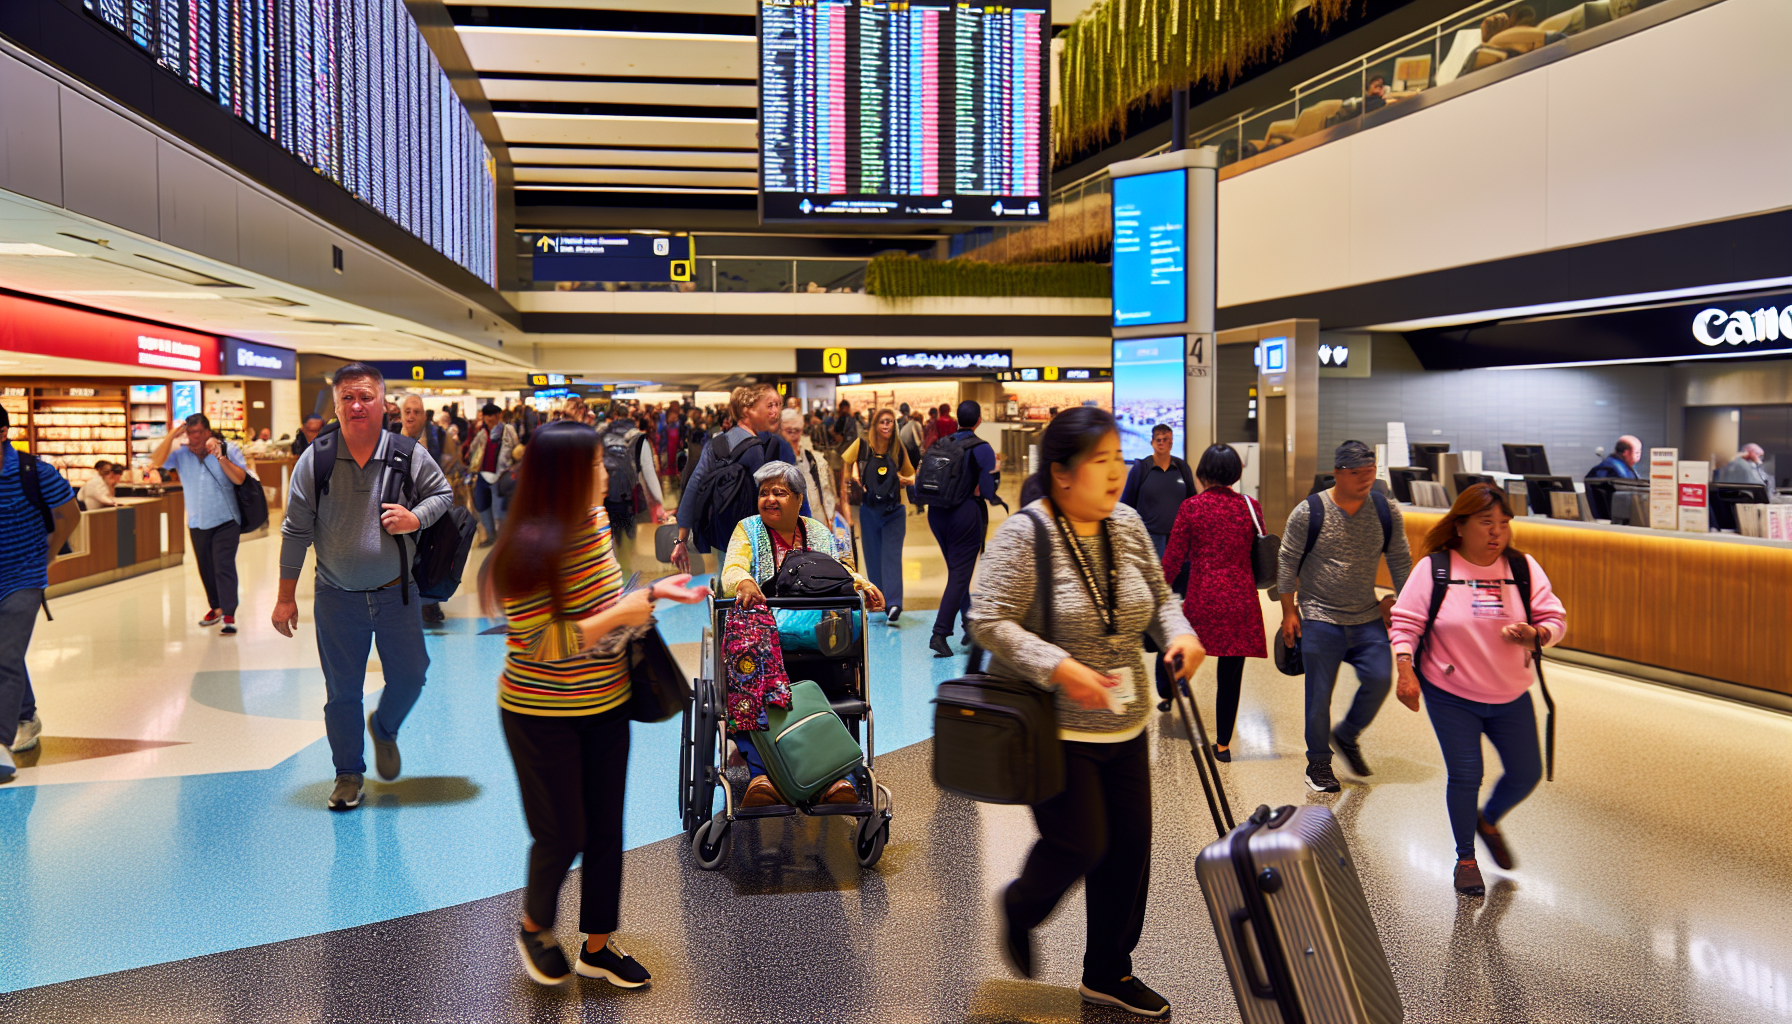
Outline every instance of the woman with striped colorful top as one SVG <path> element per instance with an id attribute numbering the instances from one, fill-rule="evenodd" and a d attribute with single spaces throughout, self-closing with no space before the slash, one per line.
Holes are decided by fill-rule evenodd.
<path id="1" fill-rule="evenodd" d="M 560 888 L 576 855 L 584 854 L 579 929 L 587 934 L 575 971 L 630 989 L 647 984 L 650 974 L 610 940 L 618 922 L 622 864 L 623 805 L 630 738 L 630 685 L 624 651 L 604 655 L 595 650 L 609 633 L 650 623 L 656 597 L 689 604 L 706 598 L 707 588 L 688 588 L 689 575 L 674 576 L 626 593 L 603 504 L 608 485 L 597 431 L 583 424 L 561 420 L 539 428 L 524 452 L 516 491 L 482 578 L 487 612 L 501 609 L 509 624 L 506 660 L 498 695 L 503 730 L 518 774 L 524 812 L 532 837 L 524 911 L 517 943 L 526 972 L 540 984 L 560 984 L 572 974 L 552 930 Z"/>

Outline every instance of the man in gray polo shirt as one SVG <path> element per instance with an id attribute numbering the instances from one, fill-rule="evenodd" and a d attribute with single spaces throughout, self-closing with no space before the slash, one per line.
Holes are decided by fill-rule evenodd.
<path id="1" fill-rule="evenodd" d="M 282 534 L 279 591 L 272 617 L 275 628 L 290 638 L 298 621 L 296 590 L 307 547 L 316 548 L 315 616 L 318 647 L 326 684 L 325 723 L 337 777 L 327 805 L 334 811 L 358 807 L 365 768 L 361 720 L 366 667 L 370 646 L 378 649 L 386 683 L 379 704 L 365 725 L 374 742 L 376 766 L 382 779 L 396 779 L 401 767 L 396 735 L 423 688 L 429 659 L 425 649 L 420 596 L 402 582 L 399 536 L 412 535 L 432 524 L 453 505 L 452 489 L 435 461 L 419 450 L 409 460 L 414 507 L 382 500 L 401 491 L 387 476 L 394 436 L 384 429 L 385 383 L 377 368 L 352 362 L 334 373 L 332 386 L 340 428 L 339 436 L 321 435 L 294 464 Z M 325 494 L 315 493 L 316 458 L 334 455 Z M 403 555 L 413 554 L 414 546 L 406 543 Z"/>
<path id="2" fill-rule="evenodd" d="M 1346 441 L 1335 450 L 1334 486 L 1296 505 L 1288 518 L 1280 546 L 1277 585 L 1284 611 L 1281 641 L 1291 646 L 1298 639 L 1305 668 L 1305 700 L 1307 759 L 1306 784 L 1316 792 L 1338 792 L 1341 788 L 1330 766 L 1334 743 L 1359 777 L 1371 774 L 1359 744 L 1360 735 L 1374 719 L 1391 686 L 1392 664 L 1387 625 L 1395 598 L 1377 599 L 1375 581 L 1379 560 L 1385 555 L 1396 594 L 1403 587 L 1411 569 L 1411 555 L 1398 509 L 1373 487 L 1376 477 L 1375 452 L 1361 441 Z M 1360 685 L 1344 721 L 1331 728 L 1331 705 L 1338 670 L 1345 661 L 1355 668 Z"/>

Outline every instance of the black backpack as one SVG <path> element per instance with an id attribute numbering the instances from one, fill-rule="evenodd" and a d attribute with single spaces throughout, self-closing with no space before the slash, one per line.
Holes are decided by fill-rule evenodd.
<path id="1" fill-rule="evenodd" d="M 961 439 L 953 435 L 938 440 L 923 454 L 916 478 L 915 489 L 916 504 L 947 509 L 954 508 L 977 494 L 980 471 L 972 452 L 988 443 L 974 436 Z"/>
<path id="2" fill-rule="evenodd" d="M 605 467 L 608 479 L 606 501 L 626 505 L 633 509 L 633 493 L 639 477 L 639 445 L 645 441 L 646 435 L 630 423 L 627 429 L 607 431 L 602 437 Z"/>
<path id="3" fill-rule="evenodd" d="M 1431 553 L 1427 559 L 1433 583 L 1425 626 L 1413 655 L 1414 672 L 1418 672 L 1419 661 L 1427 649 L 1430 635 L 1450 585 L 1467 582 L 1450 578 L 1450 551 L 1446 549 Z M 1533 641 L 1532 658 L 1540 690 L 1546 705 L 1546 779 L 1553 781 L 1555 738 L 1555 704 L 1544 680 L 1540 642 Z M 1532 582 L 1529 563 L 1525 555 L 1508 548 L 1504 555 L 1511 578 L 1507 582 L 1513 583 L 1518 590 L 1527 623 L 1532 620 Z"/>
<path id="4" fill-rule="evenodd" d="M 402 601 L 408 605 L 410 588 L 414 583 L 420 597 L 433 603 L 448 599 L 458 587 L 475 533 L 476 519 L 465 509 L 456 504 L 430 525 L 412 535 L 395 535 L 400 558 L 399 575 Z M 390 436 L 386 460 L 386 491 L 381 503 L 400 503 L 411 509 L 417 502 L 410 466 L 418 443 L 399 433 Z M 340 431 L 320 435 L 313 443 L 313 503 L 326 497 L 340 439 Z M 407 554 L 407 541 L 414 538 L 414 554 Z"/>
<path id="5" fill-rule="evenodd" d="M 867 439 L 861 439 L 861 456 L 859 461 L 860 479 L 863 490 L 863 504 L 876 508 L 891 508 L 901 504 L 901 486 L 899 478 L 899 464 L 894 457 L 899 448 L 895 438 L 889 448 L 881 457 L 872 451 Z M 882 473 L 874 471 L 872 466 L 873 460 L 880 460 Z"/>
<path id="6" fill-rule="evenodd" d="M 1296 575 L 1301 571 L 1308 556 L 1314 549 L 1323 526 L 1325 516 L 1323 499 L 1320 492 L 1314 492 L 1307 497 L 1309 520 L 1303 551 L 1297 566 Z M 1393 534 L 1392 515 L 1388 500 L 1381 492 L 1372 490 L 1369 495 L 1380 521 L 1383 533 L 1382 555 L 1386 556 Z"/>
<path id="7" fill-rule="evenodd" d="M 696 513 L 692 531 L 701 549 L 724 550 L 739 522 L 755 514 L 759 489 L 753 479 L 754 470 L 772 458 L 771 446 L 783 440 L 773 433 L 743 441 L 738 448 L 731 450 L 725 435 L 718 435 L 711 443 L 713 463 L 690 497 Z M 761 457 L 755 465 L 746 464 L 747 456 L 757 449 Z"/>
<path id="8" fill-rule="evenodd" d="M 768 596 L 780 598 L 850 597 L 855 591 L 853 577 L 842 563 L 828 554 L 806 549 L 789 552 L 770 583 Z"/>

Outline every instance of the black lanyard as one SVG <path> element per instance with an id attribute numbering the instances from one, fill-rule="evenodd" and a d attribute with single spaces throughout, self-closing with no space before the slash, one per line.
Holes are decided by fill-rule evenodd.
<path id="1" fill-rule="evenodd" d="M 1096 579 L 1096 573 L 1062 515 L 1054 506 L 1053 513 L 1058 529 L 1073 557 L 1091 600 L 1102 620 L 1108 635 L 1118 634 L 1115 590 L 1117 573 L 1108 520 L 1100 521 L 1100 531 L 1109 566 L 1107 591 L 1104 599 Z M 1051 581 L 1040 581 L 1041 586 L 1051 586 Z"/>

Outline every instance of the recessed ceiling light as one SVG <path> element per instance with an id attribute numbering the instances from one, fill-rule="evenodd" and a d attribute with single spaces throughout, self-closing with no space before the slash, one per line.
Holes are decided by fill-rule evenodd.
<path id="1" fill-rule="evenodd" d="M 0 242 L 0 256 L 61 257 L 84 258 L 84 254 L 79 254 L 53 248 L 35 243 L 23 242 Z"/>
<path id="2" fill-rule="evenodd" d="M 217 300 L 222 297 L 214 293 L 131 290 L 61 290 L 53 293 L 59 295 L 93 297 L 125 297 L 206 301 Z"/>

